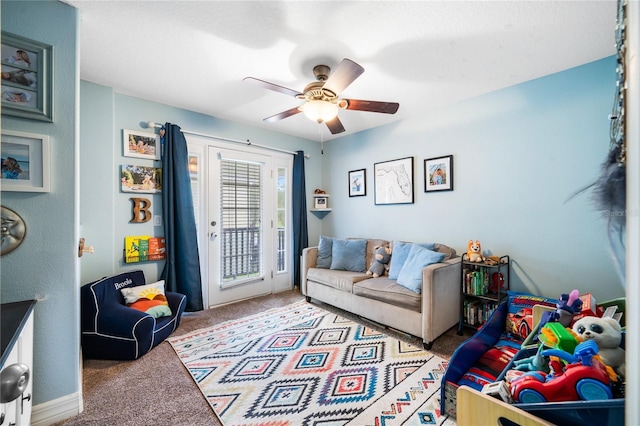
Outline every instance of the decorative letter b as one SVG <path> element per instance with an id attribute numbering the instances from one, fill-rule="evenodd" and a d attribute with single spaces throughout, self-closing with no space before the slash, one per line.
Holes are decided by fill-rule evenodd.
<path id="1" fill-rule="evenodd" d="M 152 217 L 152 213 L 150 212 L 151 202 L 149 199 L 143 198 L 129 198 L 133 203 L 133 217 L 130 221 L 130 223 L 144 223 L 149 221 Z"/>

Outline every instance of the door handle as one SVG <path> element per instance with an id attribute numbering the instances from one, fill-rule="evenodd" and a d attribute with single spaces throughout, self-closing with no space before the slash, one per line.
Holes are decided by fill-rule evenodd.
<path id="1" fill-rule="evenodd" d="M 29 367 L 22 363 L 17 363 L 9 366 L 2 370 L 0 377 L 1 384 L 0 389 L 0 403 L 7 403 L 12 401 L 19 397 L 26 389 L 29 382 L 30 374 Z"/>

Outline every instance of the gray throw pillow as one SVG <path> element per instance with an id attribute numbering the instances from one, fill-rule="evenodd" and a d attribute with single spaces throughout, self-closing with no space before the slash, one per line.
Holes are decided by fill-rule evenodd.
<path id="1" fill-rule="evenodd" d="M 364 239 L 351 239 L 347 240 L 337 239 L 333 239 L 332 252 L 331 269 L 336 270 L 343 270 L 357 272 L 366 272 L 366 251 L 367 241 Z"/>
<path id="2" fill-rule="evenodd" d="M 333 238 L 324 236 L 321 235 L 318 247 L 318 252 L 316 264 L 316 267 L 319 268 L 329 269 L 331 267 L 332 259 L 332 254 Z"/>

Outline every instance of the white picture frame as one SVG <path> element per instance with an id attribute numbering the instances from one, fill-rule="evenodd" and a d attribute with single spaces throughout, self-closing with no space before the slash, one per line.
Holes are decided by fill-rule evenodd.
<path id="1" fill-rule="evenodd" d="M 123 156 L 127 157 L 142 158 L 154 160 L 160 160 L 161 146 L 160 135 L 153 133 L 123 129 Z"/>
<path id="2" fill-rule="evenodd" d="M 2 173 L 0 177 L 0 189 L 4 191 L 25 192 L 50 192 L 50 137 L 46 135 L 8 130 L 2 130 L 0 152 L 2 167 Z"/>

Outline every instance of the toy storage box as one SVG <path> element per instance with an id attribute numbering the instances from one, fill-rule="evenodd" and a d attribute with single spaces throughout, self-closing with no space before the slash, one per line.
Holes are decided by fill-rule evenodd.
<path id="1" fill-rule="evenodd" d="M 624 425 L 624 399 L 618 398 L 619 399 L 584 401 L 550 402 L 538 403 L 514 403 L 513 406 L 526 411 L 540 418 L 555 424 L 566 426 L 615 426 Z M 499 379 L 502 380 L 507 371 L 511 369 L 516 361 L 534 355 L 538 349 L 529 347 L 521 350 L 511 361 Z M 623 342 L 621 346 L 624 347 L 624 333 L 623 336 Z"/>
<path id="2" fill-rule="evenodd" d="M 504 323 L 507 312 L 507 303 L 502 303 L 483 327 L 473 336 L 463 343 L 453 354 L 443 378 L 443 384 L 441 388 L 441 412 L 456 418 L 457 393 L 458 383 L 468 369 L 478 361 L 482 354 L 494 346 L 499 340 L 504 329 Z M 619 398 L 610 400 L 589 401 L 549 402 L 544 403 L 526 404 L 518 403 L 512 405 L 555 424 L 571 426 L 616 426 L 624 424 L 624 399 Z M 515 361 L 533 355 L 536 350 L 535 346 L 526 346 L 533 341 L 531 337 L 525 340 L 522 348 L 512 359 L 499 377 L 500 380 L 512 366 Z M 624 311 L 624 304 L 618 300 L 611 303 L 621 306 Z M 539 330 L 537 322 L 535 329 L 532 335 Z M 621 346 L 624 347 L 624 332 Z"/>

